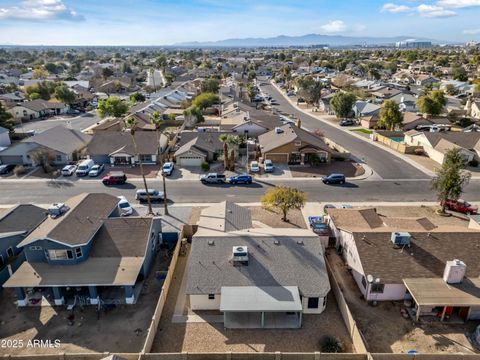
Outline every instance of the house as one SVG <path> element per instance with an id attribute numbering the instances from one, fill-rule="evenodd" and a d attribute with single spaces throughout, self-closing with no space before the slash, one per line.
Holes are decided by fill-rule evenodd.
<path id="1" fill-rule="evenodd" d="M 480 303 L 478 277 L 480 266 L 478 259 L 478 249 L 480 245 L 480 231 L 449 223 L 435 224 L 427 217 L 395 218 L 380 215 L 373 207 L 362 209 L 328 209 L 329 225 L 336 238 L 338 250 L 347 264 L 360 291 L 367 301 L 402 301 L 406 299 L 413 299 L 417 306 L 417 312 L 431 314 L 437 313 L 436 306 L 440 307 L 440 315 L 446 306 L 453 307 L 453 311 L 465 319 L 480 319 Z M 449 261 L 459 259 L 466 264 L 466 278 L 461 277 L 459 282 L 448 286 L 442 278 L 450 267 Z"/>
<path id="2" fill-rule="evenodd" d="M 467 111 L 467 115 L 468 115 L 476 119 L 480 119 L 480 101 L 472 101 L 469 99 L 468 98 L 467 103 L 465 109 Z"/>
<path id="3" fill-rule="evenodd" d="M 222 133 L 214 131 L 204 132 L 185 131 L 181 133 L 181 137 L 176 147 L 177 149 L 174 154 L 175 161 L 178 165 L 186 167 L 191 166 L 200 166 L 204 162 L 216 161 L 219 156 L 223 154 L 224 145 L 220 140 L 220 135 L 229 133 Z"/>
<path id="4" fill-rule="evenodd" d="M 368 116 L 377 115 L 380 113 L 381 108 L 382 107 L 378 105 L 371 102 L 365 101 L 356 101 L 352 109 L 354 113 L 356 118 L 359 118 Z"/>
<path id="5" fill-rule="evenodd" d="M 8 211 L 0 216 L 0 286 L 9 276 L 9 271 L 5 270 L 7 265 L 11 264 L 23 250 L 19 245 L 39 224 L 45 220 L 46 216 L 45 209 L 32 205 L 18 205 Z"/>
<path id="6" fill-rule="evenodd" d="M 159 162 L 158 155 L 165 151 L 168 145 L 168 138 L 162 134 L 158 135 L 155 131 L 136 131 L 134 135 L 139 156 L 137 156 L 134 142 L 130 133 L 123 131 L 110 131 L 95 131 L 86 149 L 87 156 L 99 164 L 124 165 L 134 165 L 142 161 L 143 164 L 155 164 Z"/>
<path id="7" fill-rule="evenodd" d="M 25 139 L 11 146 L 7 149 L 0 152 L 0 161 L 5 164 L 13 164 L 31 166 L 37 165 L 32 157 L 32 153 L 41 150 L 47 151 L 51 156 L 53 165 L 64 165 L 74 161 L 78 160 L 80 152 L 86 147 L 92 137 L 75 129 L 71 129 L 60 125 L 44 131 L 31 137 Z"/>
<path id="8" fill-rule="evenodd" d="M 435 124 L 434 120 L 424 118 L 422 114 L 418 114 L 414 112 L 410 112 L 406 111 L 408 112 L 404 112 L 404 115 L 402 124 L 402 128 L 404 131 L 408 131 L 414 129 L 415 129 L 419 126 L 426 126 Z"/>
<path id="9" fill-rule="evenodd" d="M 203 210 L 198 223 L 198 230 L 193 238 L 187 268 L 187 281 L 186 290 L 192 310 L 219 310 L 224 314 L 224 328 L 300 328 L 302 321 L 302 314 L 318 314 L 323 312 L 326 307 L 326 300 L 330 287 L 322 247 L 319 240 L 311 231 L 303 229 L 253 228 L 250 210 L 230 202 L 226 201 Z"/>
<path id="10" fill-rule="evenodd" d="M 424 132 L 412 130 L 405 133 L 405 138 L 404 140 L 407 145 L 418 146 L 422 146 L 426 154 L 433 160 L 440 164 L 443 164 L 446 152 L 451 149 L 459 149 L 466 162 L 469 162 L 474 159 L 478 161 L 480 158 L 480 132 Z"/>
<path id="11" fill-rule="evenodd" d="M 439 82 L 439 80 L 427 74 L 421 74 L 416 76 L 415 77 L 415 85 L 420 86 L 427 86 L 432 85 Z"/>
<path id="12" fill-rule="evenodd" d="M 156 252 L 161 240 L 161 219 L 156 217 L 118 217 L 118 198 L 109 194 L 97 193 L 84 193 L 71 198 L 65 202 L 67 212 L 55 218 L 50 217 L 45 220 L 18 245 L 24 248 L 26 260 L 2 287 L 15 288 L 19 306 L 31 305 L 33 299 L 45 298 L 57 305 L 72 304 L 80 301 L 85 304 L 134 304 L 137 300 L 142 287 L 142 279 L 146 278 L 152 267 Z"/>
<path id="13" fill-rule="evenodd" d="M 360 125 L 365 128 L 369 129 L 376 128 L 377 124 L 380 120 L 380 116 L 377 112 L 377 114 L 370 115 L 368 116 L 364 116 L 360 118 Z"/>
<path id="14" fill-rule="evenodd" d="M 322 138 L 301 128 L 291 124 L 286 124 L 257 137 L 261 155 L 265 159 L 269 159 L 276 163 L 292 164 L 303 164 L 308 163 L 311 157 L 318 157 L 321 162 L 329 162 L 333 151 L 325 142 Z"/>
<path id="15" fill-rule="evenodd" d="M 26 98 L 25 98 L 24 94 L 18 91 L 10 93 L 0 95 L 0 103 L 1 103 L 7 108 L 9 108 L 17 105 L 25 101 Z"/>
<path id="16" fill-rule="evenodd" d="M 95 99 L 95 95 L 90 92 L 88 88 L 81 85 L 81 84 L 76 83 L 71 86 L 71 87 L 73 91 L 75 94 L 75 98 L 74 105 L 79 106 L 83 108 L 87 106 L 91 101 Z M 88 84 L 88 81 L 85 82 Z"/>
<path id="17" fill-rule="evenodd" d="M 391 97 L 390 100 L 392 100 L 399 105 L 400 110 L 404 112 L 418 112 L 417 108 L 416 103 L 418 99 L 416 96 L 410 93 L 405 92 L 401 92 Z"/>
<path id="18" fill-rule="evenodd" d="M 38 100 L 27 101 L 19 103 L 8 110 L 12 115 L 15 120 L 20 121 L 31 120 L 48 116 L 64 114 L 68 110 L 68 106 L 60 102 L 53 102 L 47 101 L 40 99 L 36 99 Z"/>
<path id="19" fill-rule="evenodd" d="M 9 130 L 5 128 L 0 126 L 0 149 L 5 148 L 11 145 L 10 135 L 10 131 Z"/>

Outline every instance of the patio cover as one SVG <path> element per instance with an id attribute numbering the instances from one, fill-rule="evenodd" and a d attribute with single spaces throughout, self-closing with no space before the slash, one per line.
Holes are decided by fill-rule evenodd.
<path id="1" fill-rule="evenodd" d="M 221 295 L 220 312 L 302 312 L 302 307 L 298 287 L 294 286 L 288 286 L 284 287 L 280 286 L 254 287 L 256 286 L 241 286 L 237 287 L 221 287 Z"/>

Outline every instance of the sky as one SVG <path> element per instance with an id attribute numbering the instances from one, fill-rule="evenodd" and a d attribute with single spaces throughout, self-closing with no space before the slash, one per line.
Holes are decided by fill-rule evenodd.
<path id="1" fill-rule="evenodd" d="M 407 36 L 459 42 L 480 41 L 480 0 L 291 0 L 75 0 L 0 0 L 0 44 L 37 45 L 167 45 L 184 42 L 199 41 L 213 41 L 231 38 L 270 37 L 281 35 L 301 35 L 313 33 L 331 35 L 360 36 Z"/>

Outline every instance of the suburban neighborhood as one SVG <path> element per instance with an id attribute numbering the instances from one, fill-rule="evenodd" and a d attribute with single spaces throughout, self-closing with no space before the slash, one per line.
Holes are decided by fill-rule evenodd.
<path id="1" fill-rule="evenodd" d="M 31 0 L 0 5 L 0 95 L 0 355 L 8 359 L 124 359 L 199 360 L 210 359 L 327 360 L 480 359 L 480 30 L 466 26 L 478 19 L 478 1 L 437 1 L 382 3 L 360 1 L 301 3 L 261 1 L 256 4 L 207 1 L 115 3 Z M 41 39 L 35 26 L 46 26 Z M 138 22 L 132 25 L 126 13 Z"/>

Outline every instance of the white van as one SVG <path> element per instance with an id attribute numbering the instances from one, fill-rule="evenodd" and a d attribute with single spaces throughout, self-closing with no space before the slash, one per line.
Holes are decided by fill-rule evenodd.
<path id="1" fill-rule="evenodd" d="M 90 171 L 94 164 L 94 162 L 92 159 L 88 159 L 83 161 L 78 165 L 77 171 L 76 169 L 75 173 L 77 177 L 84 176 L 88 175 L 89 171 Z"/>

